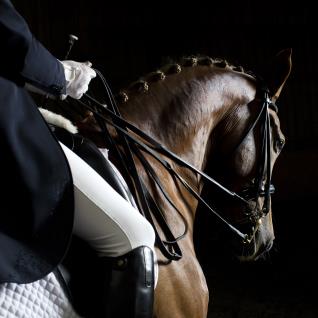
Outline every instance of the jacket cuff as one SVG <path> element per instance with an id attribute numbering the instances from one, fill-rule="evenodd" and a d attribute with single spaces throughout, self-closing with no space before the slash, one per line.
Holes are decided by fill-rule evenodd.
<path id="1" fill-rule="evenodd" d="M 66 81 L 63 66 L 60 61 L 53 56 L 45 47 L 32 36 L 32 41 L 26 56 L 24 66 L 21 74 L 25 81 L 53 95 L 58 96 L 65 94 L 66 90 Z"/>

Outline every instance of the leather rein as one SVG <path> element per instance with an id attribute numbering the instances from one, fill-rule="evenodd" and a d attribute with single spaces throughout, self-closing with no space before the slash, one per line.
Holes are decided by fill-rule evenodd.
<path id="1" fill-rule="evenodd" d="M 122 165 L 124 175 L 135 198 L 140 211 L 152 225 L 156 234 L 156 244 L 162 253 L 169 261 L 182 259 L 182 252 L 177 242 L 187 234 L 188 227 L 185 219 L 165 190 L 158 176 L 145 157 L 141 150 L 154 158 L 170 173 L 171 177 L 179 181 L 183 187 L 210 211 L 226 226 L 240 237 L 246 245 L 253 241 L 264 216 L 270 212 L 270 195 L 275 191 L 271 181 L 271 138 L 269 108 L 277 109 L 276 105 L 270 99 L 268 90 L 263 84 L 259 91 L 261 106 L 260 112 L 254 121 L 246 131 L 241 141 L 235 149 L 239 147 L 259 122 L 261 131 L 261 159 L 256 178 L 251 187 L 245 189 L 240 193 L 233 192 L 202 171 L 199 170 L 172 152 L 135 126 L 124 119 L 120 113 L 111 90 L 103 75 L 95 69 L 105 89 L 107 100 L 107 105 L 101 103 L 88 94 L 84 94 L 86 101 L 75 100 L 80 104 L 92 112 L 103 133 L 104 137 Z M 165 156 L 180 166 L 188 169 L 201 177 L 206 181 L 219 188 L 222 192 L 246 205 L 246 216 L 252 224 L 250 232 L 244 233 L 234 226 L 210 206 L 192 186 L 179 174 L 173 168 L 169 162 L 159 155 Z M 185 228 L 183 233 L 176 238 L 172 232 L 162 212 L 138 173 L 135 162 L 135 157 L 141 162 L 148 176 L 158 187 L 166 199 L 179 215 L 183 222 Z M 119 138 L 119 143 L 113 140 L 106 124 L 114 127 Z M 156 224 L 158 224 L 165 238 L 160 237 Z M 260 196 L 265 198 L 261 207 L 259 203 Z M 144 140 L 136 139 L 135 135 Z"/>

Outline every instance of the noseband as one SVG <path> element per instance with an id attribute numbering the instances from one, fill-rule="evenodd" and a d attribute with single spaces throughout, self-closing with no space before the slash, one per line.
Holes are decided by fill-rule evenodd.
<path id="1" fill-rule="evenodd" d="M 187 224 L 183 216 L 165 191 L 158 177 L 140 150 L 149 154 L 156 160 L 198 200 L 232 231 L 241 237 L 244 243 L 248 244 L 253 241 L 263 218 L 270 212 L 270 196 L 274 191 L 274 187 L 271 183 L 271 138 L 269 108 L 278 109 L 269 97 L 269 92 L 267 88 L 259 89 L 261 108 L 257 117 L 247 130 L 236 149 L 242 144 L 245 139 L 254 129 L 259 122 L 261 133 L 261 149 L 260 162 L 256 176 L 251 186 L 238 193 L 231 191 L 206 174 L 182 159 L 136 127 L 122 118 L 117 107 L 115 100 L 109 87 L 102 74 L 96 70 L 99 77 L 102 81 L 108 97 L 107 107 L 89 95 L 85 93 L 86 103 L 80 100 L 76 101 L 91 111 L 95 117 L 105 135 L 107 142 L 111 139 L 110 134 L 106 127 L 105 123 L 115 128 L 124 149 L 124 154 L 111 140 L 111 144 L 119 154 L 125 170 L 131 175 L 136 189 L 134 192 L 141 202 L 138 206 L 141 212 L 152 224 L 156 233 L 156 242 L 163 255 L 170 260 L 179 260 L 183 256 L 177 242 L 187 234 Z M 246 215 L 252 224 L 251 229 L 248 233 L 243 233 L 213 209 L 187 181 L 173 169 L 169 162 L 164 159 L 160 154 L 170 159 L 179 165 L 190 170 L 200 176 L 206 181 L 211 183 L 229 196 L 242 202 L 246 207 Z M 179 214 L 185 226 L 185 232 L 175 239 L 162 213 L 139 176 L 132 153 L 139 159 L 148 175 L 159 188 L 168 201 Z M 166 238 L 164 242 L 159 235 L 155 223 L 159 225 Z M 260 198 L 263 198 L 263 204 L 260 206 Z M 157 222 L 152 221 L 154 216 Z M 145 142 L 140 141 L 141 137 Z"/>

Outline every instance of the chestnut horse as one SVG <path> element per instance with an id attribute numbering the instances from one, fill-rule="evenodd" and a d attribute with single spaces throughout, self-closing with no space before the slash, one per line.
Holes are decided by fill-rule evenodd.
<path id="1" fill-rule="evenodd" d="M 289 75 L 291 68 L 291 50 L 287 49 L 278 54 L 268 70 L 269 75 L 261 79 L 223 60 L 197 57 L 187 58 L 178 64 L 172 64 L 159 71 L 149 74 L 120 93 L 118 107 L 123 118 L 137 127 L 184 161 L 190 164 L 193 169 L 180 165 L 171 158 L 164 157 L 171 166 L 196 193 L 200 193 L 207 179 L 205 175 L 196 173 L 195 169 L 207 172 L 215 179 L 211 188 L 210 201 L 215 202 L 217 216 L 232 232 L 239 234 L 234 238 L 240 260 L 254 260 L 264 252 L 270 249 L 274 240 L 270 195 L 272 191 L 270 180 L 273 167 L 284 143 L 284 136 L 281 131 L 275 103 Z M 140 161 L 136 160 L 138 172 L 164 214 L 165 219 L 176 236 L 183 234 L 187 225 L 187 233 L 178 242 L 184 257 L 177 261 L 167 261 L 159 248 L 157 252 L 160 266 L 159 279 L 155 293 L 155 318 L 207 318 L 209 294 L 205 276 L 197 259 L 193 239 L 194 222 L 198 203 L 197 197 L 187 190 L 178 178 L 172 175 L 152 156 L 146 152 L 145 156 L 162 182 L 166 192 L 182 215 L 182 219 L 146 172 Z M 82 133 L 87 135 L 87 131 L 83 128 Z"/>

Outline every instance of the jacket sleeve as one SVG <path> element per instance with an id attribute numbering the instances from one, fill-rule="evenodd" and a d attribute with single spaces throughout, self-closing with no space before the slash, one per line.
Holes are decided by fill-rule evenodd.
<path id="1" fill-rule="evenodd" d="M 56 95 L 65 94 L 65 88 L 66 84 L 65 80 L 64 69 L 61 63 L 32 35 L 26 22 L 15 9 L 9 0 L 0 0 L 0 40 L 1 46 L 0 75 L 21 84 L 27 82 L 51 94 Z"/>

